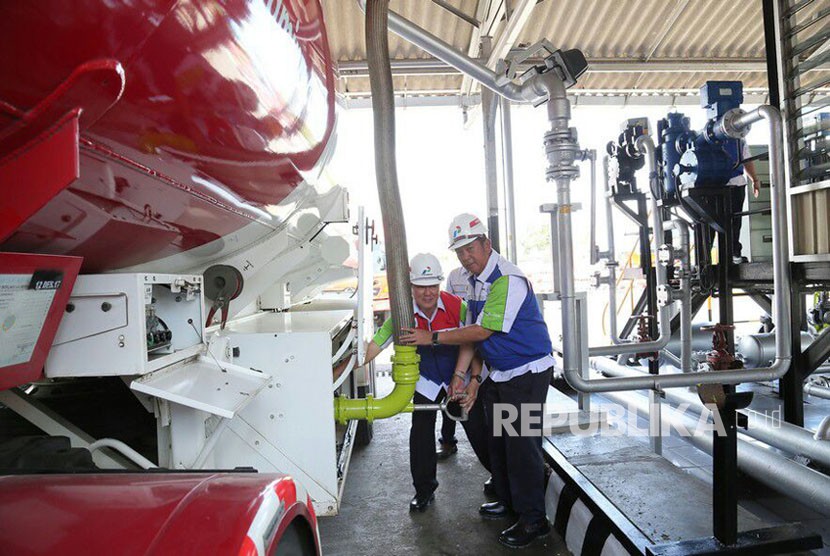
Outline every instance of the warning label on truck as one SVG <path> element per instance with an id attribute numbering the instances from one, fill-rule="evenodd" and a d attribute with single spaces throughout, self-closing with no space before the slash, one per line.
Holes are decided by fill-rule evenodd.
<path id="1" fill-rule="evenodd" d="M 15 275 L 0 275 L 0 368 L 27 362 L 30 360 L 46 319 L 57 289 L 49 287 L 32 288 L 33 274 L 19 274 Z"/>

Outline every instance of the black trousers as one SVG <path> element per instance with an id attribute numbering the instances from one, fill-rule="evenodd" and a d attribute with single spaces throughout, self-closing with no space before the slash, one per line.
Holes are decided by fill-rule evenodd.
<path id="1" fill-rule="evenodd" d="M 476 401 L 468 415 L 468 419 L 461 422 L 471 446 L 478 459 L 482 465 L 488 472 L 491 471 L 489 448 L 489 438 L 485 408 L 484 399 L 487 392 L 492 386 L 492 381 L 488 379 L 483 381 L 479 388 Z"/>
<path id="2" fill-rule="evenodd" d="M 730 186 L 730 207 L 733 215 L 742 212 L 745 199 L 747 185 L 734 186 Z M 742 245 L 740 242 L 740 238 L 743 221 L 743 217 L 734 217 L 732 220 L 732 229 L 731 242 L 732 256 L 737 257 L 742 256 Z M 713 229 L 709 229 L 709 242 L 708 247 L 710 252 L 714 244 L 717 234 Z"/>
<path id="3" fill-rule="evenodd" d="M 410 467 L 416 495 L 427 496 L 435 490 L 439 484 L 436 477 L 437 465 L 437 457 L 434 439 L 437 411 L 413 411 L 410 433 Z M 490 459 L 488 447 L 488 430 L 484 408 L 483 395 L 489 388 L 487 379 L 480 387 L 477 399 L 468 415 L 468 420 L 461 422 L 471 445 L 479 460 L 486 469 L 490 472 Z M 446 393 L 442 392 L 434 401 L 416 392 L 412 401 L 417 405 L 438 403 L 446 397 Z M 453 421 L 446 416 L 442 416 L 445 420 Z"/>
<path id="4" fill-rule="evenodd" d="M 743 221 L 743 217 L 735 217 L 732 222 L 732 239 L 731 243 L 732 251 L 732 256 L 741 256 L 742 252 L 742 245 L 740 242 L 740 234 Z M 731 203 L 732 213 L 736 214 L 743 211 L 743 206 L 746 195 L 747 185 L 732 187 L 731 196 Z"/>
<path id="5" fill-rule="evenodd" d="M 547 395 L 552 369 L 537 373 L 526 373 L 505 382 L 492 382 L 492 387 L 488 389 L 484 400 L 488 431 L 491 471 L 497 496 L 517 513 L 521 522 L 526 524 L 533 523 L 545 518 L 544 487 L 545 480 L 541 430 L 542 408 Z M 516 416 L 515 420 L 511 420 L 512 430 L 508 427 L 493 428 L 497 419 L 503 424 L 508 414 L 499 404 L 512 406 Z M 530 426 L 527 417 L 538 422 Z M 529 404 L 530 411 L 521 407 L 525 404 Z M 531 434 L 521 434 L 529 429 Z"/>
<path id="6" fill-rule="evenodd" d="M 457 440 L 455 436 L 456 428 L 456 421 L 442 414 L 442 420 L 440 440 L 441 444 L 449 444 L 453 445 L 457 444 Z"/>
<path id="7" fill-rule="evenodd" d="M 410 466 L 413 482 L 417 496 L 425 497 L 430 495 L 439 485 L 436 477 L 437 459 L 435 444 L 436 411 L 413 411 L 409 442 L 410 446 Z M 447 395 L 442 391 L 436 400 L 432 400 L 415 391 L 413 401 L 416 406 L 440 402 Z"/>

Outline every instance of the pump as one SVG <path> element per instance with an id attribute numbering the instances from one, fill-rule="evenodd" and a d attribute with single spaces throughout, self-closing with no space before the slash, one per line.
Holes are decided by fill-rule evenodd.
<path id="1" fill-rule="evenodd" d="M 636 149 L 635 142 L 638 137 L 648 134 L 648 122 L 646 118 L 633 118 L 623 122 L 620 135 L 616 141 L 611 141 L 607 144 L 606 149 L 609 156 L 608 177 L 614 195 L 623 194 L 632 195 L 638 191 L 635 173 L 645 165 L 645 157 Z"/>
<path id="2" fill-rule="evenodd" d="M 679 204 L 678 193 L 678 179 L 673 170 L 680 162 L 681 155 L 685 149 L 685 140 L 691 135 L 690 120 L 683 113 L 668 113 L 666 118 L 657 121 L 657 132 L 658 142 L 657 146 L 658 170 L 662 184 L 662 200 L 664 205 L 672 206 Z"/>
<path id="3" fill-rule="evenodd" d="M 688 136 L 688 142 L 678 164 L 673 167 L 673 173 L 683 189 L 694 187 L 723 187 L 731 178 L 741 174 L 740 140 L 727 137 L 721 127 L 733 117 L 742 113 L 739 105 L 743 102 L 742 83 L 735 81 L 708 81 L 700 90 L 701 106 L 706 109 L 708 120 L 703 130 L 696 134 L 680 135 L 680 140 Z"/>

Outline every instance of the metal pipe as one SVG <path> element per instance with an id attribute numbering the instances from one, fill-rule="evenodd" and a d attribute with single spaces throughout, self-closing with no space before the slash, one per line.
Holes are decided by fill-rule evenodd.
<path id="1" fill-rule="evenodd" d="M 666 228 L 672 228 L 678 232 L 680 247 L 680 272 L 679 287 L 681 296 L 680 301 L 680 340 L 681 344 L 680 357 L 680 367 L 682 372 L 687 373 L 693 372 L 692 347 L 692 335 L 691 322 L 693 317 L 691 313 L 692 309 L 691 275 L 692 271 L 691 265 L 689 225 L 685 220 L 675 219 L 666 224 Z"/>
<path id="2" fill-rule="evenodd" d="M 593 265 L 599 262 L 600 257 L 596 237 L 596 230 L 597 220 L 596 215 L 597 211 L 596 207 L 597 203 L 596 186 L 596 151 L 592 149 L 587 151 L 587 149 L 582 152 L 582 161 L 588 159 L 590 163 L 590 214 L 589 212 L 590 222 L 589 226 L 590 238 L 589 242 L 590 248 L 590 264 Z"/>
<path id="3" fill-rule="evenodd" d="M 213 431 L 192 465 L 190 469 L 201 469 L 210 454 L 214 449 L 220 437 L 229 425 L 231 419 L 226 418 L 222 418 L 220 422 Z"/>
<path id="4" fill-rule="evenodd" d="M 574 164 L 579 150 L 575 135 L 575 130 L 569 129 L 570 111 L 570 104 L 567 98 L 564 82 L 552 71 L 540 75 L 532 81 L 539 81 L 548 93 L 548 119 L 552 128 L 545 134 L 545 147 L 548 163 L 546 174 L 547 181 L 555 181 L 557 188 L 557 213 L 551 217 L 556 224 L 558 242 L 558 262 L 559 272 L 554 271 L 558 281 L 558 289 L 562 306 L 563 368 L 578 376 L 580 356 L 578 346 L 576 320 L 576 304 L 574 286 L 573 248 L 571 218 L 570 181 L 578 176 L 579 170 Z M 552 249 L 555 255 L 557 246 L 552 244 Z"/>
<path id="5" fill-rule="evenodd" d="M 589 356 L 617 355 L 624 353 L 636 353 L 658 351 L 664 348 L 669 342 L 671 335 L 669 303 L 659 308 L 659 334 L 657 339 L 647 342 L 634 342 L 623 344 L 613 344 L 606 346 L 598 346 L 589 348 Z M 648 162 L 649 180 L 653 182 L 657 180 L 656 157 L 653 140 L 648 136 L 640 136 L 635 143 L 637 150 L 644 153 Z M 651 198 L 651 205 L 653 236 L 653 253 L 657 253 L 661 244 L 663 225 L 660 209 L 657 205 L 657 200 L 652 193 Z M 668 287 L 666 266 L 657 263 L 656 268 L 656 280 L 657 286 Z M 654 191 L 657 183 L 651 183 L 650 191 Z"/>
<path id="6" fill-rule="evenodd" d="M 754 111 L 731 120 L 733 127 L 728 133 L 739 134 L 753 122 L 765 119 L 769 123 L 771 178 L 771 209 L 773 220 L 774 319 L 776 326 L 776 359 L 769 367 L 746 370 L 701 372 L 666 376 L 656 375 L 640 377 L 586 380 L 581 377 L 577 369 L 566 366 L 564 370 L 566 381 L 579 392 L 606 392 L 618 390 L 655 389 L 690 386 L 697 384 L 735 384 L 743 382 L 764 382 L 780 378 L 788 371 L 792 357 L 790 343 L 792 320 L 792 309 L 790 301 L 791 286 L 789 262 L 786 198 L 787 194 L 784 173 L 782 145 L 783 138 L 781 117 L 778 111 L 768 106 L 762 106 Z M 568 308 L 563 306 L 563 324 L 568 317 L 564 313 Z"/>
<path id="7" fill-rule="evenodd" d="M 396 13 L 390 10 L 388 14 L 390 29 L 404 39 L 477 81 L 485 87 L 514 102 L 525 104 L 529 103 L 536 104 L 544 100 L 545 90 L 541 87 L 536 79 L 531 79 L 520 85 L 509 80 L 503 76 L 494 72 L 477 60 L 459 52 L 452 46 Z M 357 0 L 361 9 L 365 10 L 366 0 Z"/>
<path id="8" fill-rule="evenodd" d="M 817 441 L 811 432 L 803 428 L 781 421 L 780 418 L 770 417 L 752 410 L 747 410 L 748 422 L 747 428 L 738 432 L 794 455 L 803 455 L 830 468 L 830 442 Z M 696 396 L 674 390 L 664 391 L 665 400 L 675 405 L 691 410 L 697 415 L 709 415 L 710 410 L 702 404 Z M 646 373 L 646 369 L 622 366 L 604 358 L 596 358 L 591 361 L 592 368 L 610 376 L 629 376 Z"/>
<path id="9" fill-rule="evenodd" d="M 830 440 L 830 416 L 825 416 L 817 428 L 813 436 L 816 441 L 825 441 Z"/>
<path id="10" fill-rule="evenodd" d="M 143 469 L 149 469 L 156 468 L 156 465 L 123 442 L 115 439 L 107 438 L 103 438 L 91 443 L 87 448 L 90 453 L 94 452 L 102 448 L 109 448 L 113 449 Z"/>
<path id="11" fill-rule="evenodd" d="M 830 513 L 830 478 L 823 474 L 796 463 L 769 450 L 752 444 L 743 440 L 738 440 L 738 467 L 747 474 L 776 491 L 801 502 L 822 513 Z M 612 400 L 635 409 L 645 417 L 648 413 L 647 400 L 641 396 L 631 394 L 609 393 L 602 394 Z M 676 429 L 694 430 L 696 422 L 675 412 L 664 412 L 664 418 Z M 695 447 L 712 454 L 713 434 L 699 434 L 686 437 Z"/>
<path id="12" fill-rule="evenodd" d="M 609 181 L 608 172 L 609 157 L 606 154 L 603 159 L 605 210 L 607 229 L 607 241 L 606 264 L 608 285 L 609 309 L 609 335 L 613 344 L 620 344 L 625 341 L 619 338 L 617 312 L 617 286 L 616 269 L 618 265 L 616 258 L 615 242 L 613 222 L 613 199 Z"/>
<path id="13" fill-rule="evenodd" d="M 809 382 L 804 385 L 804 392 L 810 395 L 821 398 L 826 399 L 830 399 L 830 388 L 826 388 L 812 382 Z"/>
<path id="14" fill-rule="evenodd" d="M 499 214 L 498 173 L 496 155 L 496 116 L 499 96 L 486 89 L 481 92 L 482 104 L 482 129 L 484 148 L 485 176 L 485 192 L 487 208 L 487 228 L 490 241 L 494 250 L 501 253 Z"/>
<path id="15" fill-rule="evenodd" d="M 508 258 L 512 263 L 517 264 L 518 252 L 517 254 L 516 220 L 514 185 L 513 158 L 512 133 L 511 104 L 509 100 L 500 96 L 499 101 L 502 125 L 502 137 L 504 169 L 505 202 L 506 216 L 506 227 L 508 254 Z"/>

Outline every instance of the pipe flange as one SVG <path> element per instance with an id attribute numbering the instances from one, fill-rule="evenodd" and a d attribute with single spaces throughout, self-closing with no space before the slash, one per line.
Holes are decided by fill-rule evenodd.
<path id="1" fill-rule="evenodd" d="M 739 127 L 735 124 L 736 120 L 746 114 L 746 112 L 739 108 L 735 108 L 726 112 L 717 124 L 717 134 L 735 139 L 743 139 L 749 132 L 751 126 L 745 126 Z"/>

